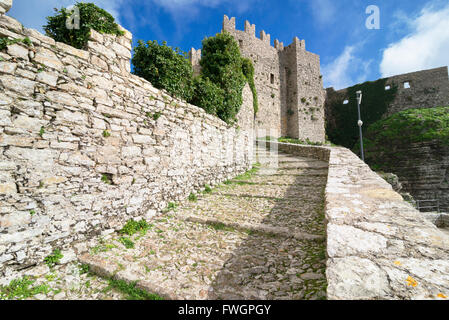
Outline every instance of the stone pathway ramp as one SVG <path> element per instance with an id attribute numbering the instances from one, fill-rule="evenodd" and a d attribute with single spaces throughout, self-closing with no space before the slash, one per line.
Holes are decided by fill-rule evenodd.
<path id="1" fill-rule="evenodd" d="M 327 163 L 320 161 L 279 153 L 277 169 L 275 158 L 266 149 L 256 149 L 257 159 L 260 163 L 260 168 L 242 175 L 216 188 L 210 193 L 199 194 L 197 202 L 185 201 L 174 210 L 151 221 L 152 226 L 144 235 L 138 234 L 130 237 L 135 247 L 127 249 L 119 240 L 121 235 L 114 234 L 98 242 L 96 249 L 80 257 L 80 262 L 89 265 L 91 272 L 104 277 L 111 277 L 129 282 L 137 281 L 137 287 L 167 299 L 324 299 L 326 295 L 325 258 L 324 195 L 327 173 Z"/>

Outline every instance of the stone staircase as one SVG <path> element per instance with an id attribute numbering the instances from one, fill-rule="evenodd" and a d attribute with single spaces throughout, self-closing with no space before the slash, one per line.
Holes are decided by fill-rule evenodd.
<path id="1" fill-rule="evenodd" d="M 174 210 L 151 221 L 152 227 L 144 234 L 137 234 L 129 238 L 134 242 L 134 248 L 127 249 L 119 240 L 121 235 L 113 234 L 107 239 L 98 239 L 97 249 L 80 257 L 80 262 L 89 265 L 91 272 L 103 277 L 111 277 L 129 282 L 137 282 L 137 287 L 167 299 L 326 299 L 324 200 L 324 190 L 327 178 L 327 164 L 321 161 L 281 153 L 276 155 L 262 148 L 255 148 L 255 158 L 259 163 L 255 169 L 217 187 L 210 193 L 199 194 L 197 202 L 185 201 Z"/>

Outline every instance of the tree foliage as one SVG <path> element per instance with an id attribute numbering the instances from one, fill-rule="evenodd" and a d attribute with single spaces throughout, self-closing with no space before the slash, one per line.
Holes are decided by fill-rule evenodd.
<path id="1" fill-rule="evenodd" d="M 219 87 L 207 78 L 201 77 L 203 76 L 199 76 L 194 78 L 194 92 L 192 100 L 189 102 L 204 109 L 207 113 L 211 114 L 216 115 L 218 106 L 223 105 L 224 101 L 224 91 Z"/>
<path id="2" fill-rule="evenodd" d="M 138 75 L 151 82 L 157 88 L 166 90 L 171 94 L 187 101 L 191 101 L 194 92 L 193 83 L 193 70 L 187 58 L 187 54 L 178 48 L 173 49 L 164 42 L 160 45 L 155 41 L 149 41 L 145 43 L 139 39 L 138 46 L 134 48 L 134 54 L 132 61 L 134 68 L 134 74 Z"/>
<path id="3" fill-rule="evenodd" d="M 47 17 L 47 24 L 43 27 L 47 35 L 59 42 L 65 43 L 79 49 L 84 49 L 88 42 L 90 35 L 90 30 L 93 29 L 101 33 L 117 35 L 123 35 L 124 33 L 119 27 L 114 18 L 111 14 L 92 3 L 77 2 L 75 5 L 79 10 L 80 17 L 79 15 L 80 29 L 71 29 L 67 28 L 66 23 L 67 19 L 72 16 L 73 11 L 66 8 L 59 9 L 55 8 L 56 15 Z"/>
<path id="4" fill-rule="evenodd" d="M 243 102 L 242 93 L 246 80 L 242 70 L 242 58 L 240 54 L 239 46 L 235 40 L 229 33 L 218 34 L 214 37 L 210 37 L 203 40 L 202 58 L 200 62 L 203 77 L 208 78 L 219 87 L 223 90 L 223 104 L 217 106 L 216 114 L 223 120 L 229 123 L 234 121 L 239 110 Z"/>

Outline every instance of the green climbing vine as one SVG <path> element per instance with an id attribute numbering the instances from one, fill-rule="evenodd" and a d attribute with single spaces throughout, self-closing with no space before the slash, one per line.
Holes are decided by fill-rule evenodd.
<path id="1" fill-rule="evenodd" d="M 245 77 L 248 82 L 249 85 L 252 92 L 253 97 L 253 101 L 254 115 L 256 115 L 258 111 L 258 98 L 257 91 L 254 80 L 254 66 L 251 60 L 243 57 L 242 62 L 242 70 Z"/>

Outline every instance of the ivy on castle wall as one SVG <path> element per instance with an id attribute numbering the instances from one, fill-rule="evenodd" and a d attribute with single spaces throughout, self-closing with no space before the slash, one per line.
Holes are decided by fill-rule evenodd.
<path id="1" fill-rule="evenodd" d="M 88 42 L 90 35 L 90 30 L 93 29 L 101 33 L 117 35 L 124 35 L 124 32 L 120 28 L 111 14 L 92 3 L 77 2 L 75 5 L 79 10 L 79 17 L 80 29 L 75 28 L 71 29 L 67 28 L 66 23 L 67 19 L 71 17 L 73 13 L 73 10 L 68 10 L 67 8 L 55 9 L 56 15 L 47 17 L 47 24 L 43 28 L 48 36 L 52 38 L 56 41 L 65 43 L 79 49 L 84 49 Z"/>
<path id="2" fill-rule="evenodd" d="M 325 106 L 326 112 L 326 133 L 328 138 L 332 143 L 352 149 L 356 146 L 359 139 L 359 130 L 357 124 L 358 118 L 356 92 L 360 90 L 363 95 L 361 107 L 361 117 L 364 124 L 363 129 L 364 133 L 370 126 L 370 125 L 381 119 L 386 112 L 390 104 L 395 98 L 397 91 L 397 87 L 393 86 L 388 90 L 385 89 L 387 79 L 379 79 L 379 80 L 356 85 L 347 89 L 345 93 L 337 92 L 332 89 L 327 89 L 327 97 Z M 348 100 L 347 104 L 342 103 L 346 100 Z"/>
<path id="3" fill-rule="evenodd" d="M 249 85 L 252 92 L 253 97 L 253 101 L 254 115 L 256 115 L 258 111 L 259 106 L 258 105 L 258 97 L 254 79 L 255 73 L 254 66 L 251 60 L 247 58 L 243 58 L 242 61 L 242 70 L 245 77 L 248 82 Z"/>
<path id="4" fill-rule="evenodd" d="M 242 94 L 246 79 L 242 69 L 242 58 L 240 54 L 240 50 L 238 45 L 234 38 L 228 33 L 217 34 L 215 37 L 210 37 L 203 40 L 202 57 L 200 61 L 201 68 L 201 76 L 209 79 L 219 87 L 223 92 L 223 103 L 217 106 L 217 116 L 229 123 L 235 121 L 237 115 L 243 102 Z"/>

